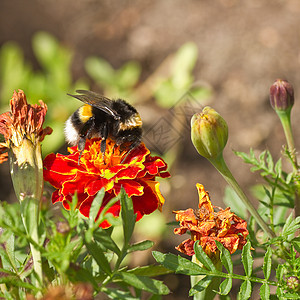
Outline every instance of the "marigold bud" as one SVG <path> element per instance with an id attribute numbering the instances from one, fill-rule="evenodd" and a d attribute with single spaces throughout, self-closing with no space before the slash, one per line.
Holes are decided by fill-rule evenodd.
<path id="1" fill-rule="evenodd" d="M 222 152 L 227 142 L 228 138 L 228 127 L 226 121 L 213 109 L 209 107 L 205 107 L 201 113 L 194 114 L 191 120 L 191 138 L 194 145 L 199 154 L 204 157 L 208 159 L 215 158 L 219 156 Z"/>
<path id="2" fill-rule="evenodd" d="M 294 91 L 293 87 L 288 81 L 284 80 L 277 79 L 270 88 L 270 103 L 274 110 L 281 110 L 279 111 L 291 109 L 294 103 Z"/>
<path id="3" fill-rule="evenodd" d="M 293 276 L 291 276 L 287 278 L 287 285 L 290 289 L 297 290 L 299 287 L 300 282 L 298 278 L 299 277 Z"/>

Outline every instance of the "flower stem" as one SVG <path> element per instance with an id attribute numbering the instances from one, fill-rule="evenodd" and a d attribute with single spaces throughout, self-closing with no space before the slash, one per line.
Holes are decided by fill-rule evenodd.
<path id="1" fill-rule="evenodd" d="M 227 166 L 223 157 L 223 156 L 222 152 L 218 157 L 209 159 L 209 160 L 220 173 L 231 187 L 232 187 L 244 204 L 250 213 L 254 218 L 256 221 L 264 231 L 270 238 L 274 238 L 276 236 L 275 234 L 268 226 L 259 214 L 250 201 L 244 193 L 235 179 Z"/>
<path id="2" fill-rule="evenodd" d="M 289 152 L 292 158 L 293 170 L 295 174 L 299 174 L 299 168 L 296 155 L 295 152 L 295 146 L 292 131 L 290 114 L 291 116 L 291 109 L 282 111 L 278 110 L 275 111 L 278 115 L 282 125 L 285 135 L 288 147 Z M 295 201 L 295 217 L 300 216 L 300 197 L 299 193 L 298 186 L 296 186 Z"/>
<path id="3" fill-rule="evenodd" d="M 216 295 L 216 291 L 218 291 L 221 280 L 221 277 L 218 277 L 214 276 L 208 286 L 202 291 L 197 293 L 193 295 L 193 300 L 212 300 L 214 299 Z M 195 276 L 190 276 L 191 286 L 191 287 L 195 286 L 198 282 L 206 276 L 207 275 L 199 275 Z M 219 260 L 213 264 L 215 265 L 215 266 L 218 271 L 222 271 L 222 264 L 220 260 Z M 197 259 L 195 255 L 194 254 L 191 261 L 195 263 L 202 267 L 204 266 L 197 260 Z"/>
<path id="4" fill-rule="evenodd" d="M 291 110 L 285 111 L 280 111 L 278 110 L 276 111 L 280 119 L 285 135 L 289 151 L 293 161 L 293 167 L 294 171 L 297 171 L 298 167 L 297 160 L 295 153 L 295 146 L 292 132 L 291 125 L 291 120 L 290 116 Z"/>

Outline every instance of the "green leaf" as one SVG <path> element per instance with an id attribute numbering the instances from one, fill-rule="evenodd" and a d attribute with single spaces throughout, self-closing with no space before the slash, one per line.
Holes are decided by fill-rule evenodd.
<path id="1" fill-rule="evenodd" d="M 231 187 L 227 185 L 225 189 L 225 191 L 223 201 L 225 204 L 226 205 L 231 208 L 232 213 L 233 212 L 244 220 L 248 218 L 248 214 L 247 209 L 244 204 L 236 193 Z"/>
<path id="2" fill-rule="evenodd" d="M 279 283 L 280 282 L 284 279 L 283 278 L 285 270 L 284 266 L 279 264 L 276 269 L 276 277 Z"/>
<path id="3" fill-rule="evenodd" d="M 92 284 L 95 290 L 98 290 L 98 285 L 93 275 L 86 269 L 78 265 L 76 265 L 73 269 L 72 266 L 69 268 L 68 268 L 67 272 L 69 276 L 72 276 L 73 281 L 80 282 L 88 282 Z"/>
<path id="4" fill-rule="evenodd" d="M 269 300 L 270 298 L 270 288 L 268 284 L 266 283 L 264 283 L 260 288 L 260 292 L 261 300 Z"/>
<path id="5" fill-rule="evenodd" d="M 95 260 L 100 268 L 100 269 L 104 271 L 105 273 L 109 274 L 113 273 L 111 271 L 110 265 L 107 259 L 102 250 L 96 244 L 96 243 L 91 242 L 89 243 L 85 241 L 85 244 L 89 252 Z"/>
<path id="6" fill-rule="evenodd" d="M 153 250 L 152 254 L 154 258 L 157 262 L 161 264 L 165 267 L 176 272 L 176 273 L 188 275 L 204 275 L 209 274 L 209 271 L 190 261 L 180 256 L 177 256 L 173 254 L 164 254 L 160 252 L 154 251 Z"/>
<path id="7" fill-rule="evenodd" d="M 115 74 L 115 70 L 112 67 L 106 60 L 99 57 L 88 57 L 85 61 L 85 68 L 87 72 L 96 82 L 106 86 L 107 85 L 111 85 L 113 82 Z"/>
<path id="8" fill-rule="evenodd" d="M 267 154 L 266 160 L 269 172 L 271 173 L 273 172 L 274 164 L 272 156 L 270 152 L 268 151 L 266 152 Z"/>
<path id="9" fill-rule="evenodd" d="M 282 236 L 284 236 L 286 237 L 290 235 L 295 233 L 300 227 L 300 217 L 298 217 L 295 219 L 293 219 L 293 214 L 291 213 L 287 219 L 285 224 L 282 230 Z"/>
<path id="10" fill-rule="evenodd" d="M 220 258 L 223 265 L 225 267 L 229 274 L 232 274 L 233 272 L 233 265 L 230 253 L 219 241 L 215 241 L 216 245 L 220 252 Z"/>
<path id="11" fill-rule="evenodd" d="M 196 241 L 194 245 L 194 249 L 196 257 L 207 269 L 212 271 L 216 271 L 215 265 L 213 263 L 204 251 L 201 246 L 200 244 L 199 246 L 199 241 Z"/>
<path id="12" fill-rule="evenodd" d="M 282 173 L 282 162 L 281 158 L 280 158 L 275 165 L 275 171 L 279 179 L 280 177 L 281 179 Z"/>
<path id="13" fill-rule="evenodd" d="M 271 272 L 272 260 L 272 251 L 270 246 L 269 246 L 266 252 L 264 257 L 263 270 L 264 276 L 266 280 L 268 280 L 270 276 Z"/>
<path id="14" fill-rule="evenodd" d="M 253 261 L 252 255 L 251 252 L 251 244 L 249 240 L 243 248 L 242 253 L 242 261 L 244 268 L 246 276 L 250 276 L 249 277 L 252 275 Z"/>
<path id="15" fill-rule="evenodd" d="M 226 278 L 220 285 L 219 292 L 217 292 L 221 295 L 226 295 L 231 291 L 232 285 L 232 278 Z"/>
<path id="16" fill-rule="evenodd" d="M 111 236 L 106 232 L 108 231 L 102 228 L 99 228 L 98 230 L 94 232 L 93 236 L 95 240 L 96 241 L 105 247 L 105 248 L 110 250 L 115 253 L 119 256 L 121 252 L 120 251 L 120 250 L 116 244 L 112 239 Z"/>
<path id="17" fill-rule="evenodd" d="M 38 209 L 39 209 L 37 200 L 32 198 L 33 197 L 24 197 L 26 198 L 22 200 L 20 204 L 21 213 L 23 217 L 23 221 L 26 223 L 24 225 L 29 236 L 30 235 L 31 235 L 37 225 L 38 213 Z"/>
<path id="18" fill-rule="evenodd" d="M 128 245 L 134 229 L 136 219 L 136 215 L 134 214 L 133 205 L 131 198 L 128 197 L 124 189 L 122 187 L 120 194 L 121 210 L 121 214 L 123 223 L 124 241 L 124 245 Z"/>
<path id="19" fill-rule="evenodd" d="M 288 300 L 293 299 L 297 299 L 299 300 L 299 293 L 284 293 L 282 298 L 279 299 L 286 299 Z"/>
<path id="20" fill-rule="evenodd" d="M 240 290 L 238 295 L 238 299 L 242 300 L 246 300 L 250 298 L 252 290 L 251 282 L 248 280 L 247 280 L 243 282 L 240 288 Z"/>
<path id="21" fill-rule="evenodd" d="M 130 245 L 129 249 L 128 247 L 128 252 L 141 251 L 147 250 L 148 249 L 152 247 L 153 247 L 154 244 L 155 243 L 149 240 L 147 240 L 134 244 Z"/>
<path id="22" fill-rule="evenodd" d="M 127 271 L 136 275 L 146 276 L 150 277 L 168 274 L 173 273 L 173 271 L 164 267 L 165 266 L 157 265 L 147 265 L 149 266 L 138 267 Z"/>
<path id="23" fill-rule="evenodd" d="M 103 187 L 97 194 L 92 203 L 91 206 L 89 213 L 89 217 L 90 227 L 93 227 L 94 223 L 95 225 L 95 220 L 99 212 L 100 208 L 102 204 L 105 193 L 105 191 Z"/>
<path id="24" fill-rule="evenodd" d="M 141 70 L 141 68 L 138 62 L 132 61 L 130 61 L 126 63 L 117 71 L 118 83 L 118 84 L 124 88 L 128 88 L 134 86 L 137 82 L 140 76 Z"/>
<path id="25" fill-rule="evenodd" d="M 243 152 L 235 151 L 234 150 L 235 155 L 241 158 L 245 163 L 252 164 L 253 162 L 253 157 L 249 157 L 249 155 Z M 251 150 L 250 148 L 250 154 L 254 153 L 253 152 L 252 148 Z"/>
<path id="26" fill-rule="evenodd" d="M 103 291 L 110 299 L 119 300 L 139 300 L 139 298 L 137 298 L 131 295 L 130 292 L 126 292 L 119 289 L 109 288 L 104 288 Z"/>
<path id="27" fill-rule="evenodd" d="M 165 295 L 169 294 L 170 292 L 167 286 L 165 285 L 160 281 L 152 279 L 148 277 L 142 276 L 138 276 L 134 274 L 127 272 L 119 272 L 118 275 L 129 285 L 141 290 L 147 291 L 154 294 Z"/>
<path id="28" fill-rule="evenodd" d="M 189 294 L 190 297 L 195 295 L 196 293 L 204 291 L 209 285 L 211 282 L 213 278 L 212 276 L 205 276 L 200 280 L 190 289 Z"/>

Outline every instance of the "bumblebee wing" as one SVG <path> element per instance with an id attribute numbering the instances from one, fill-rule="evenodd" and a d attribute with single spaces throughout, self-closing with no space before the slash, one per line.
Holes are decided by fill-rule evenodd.
<path id="1" fill-rule="evenodd" d="M 111 108 L 112 104 L 112 100 L 104 96 L 91 91 L 83 90 L 76 90 L 76 92 L 80 94 L 79 95 L 75 95 L 67 94 L 85 103 L 97 108 L 114 117 L 114 119 L 118 120 L 120 119 L 120 115 L 115 110 Z"/>

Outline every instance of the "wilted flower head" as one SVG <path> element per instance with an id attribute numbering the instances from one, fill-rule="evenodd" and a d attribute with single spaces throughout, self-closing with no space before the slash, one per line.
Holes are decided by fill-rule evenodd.
<path id="1" fill-rule="evenodd" d="M 0 144 L 0 162 L 7 160 L 7 153 L 3 153 L 8 149 L 11 149 L 17 157 L 19 165 L 28 160 L 26 147 L 31 143 L 34 147 L 43 140 L 46 135 L 51 134 L 52 130 L 50 127 L 42 128 L 47 110 L 46 104 L 41 100 L 39 101 L 40 105 L 35 104 L 31 105 L 27 103 L 26 97 L 23 91 L 19 89 L 19 92 L 14 91 L 13 97 L 10 102 L 11 112 L 6 112 L 0 115 L 0 134 L 4 134 L 5 142 Z"/>
<path id="2" fill-rule="evenodd" d="M 127 155 L 127 151 L 122 152 L 118 146 L 111 140 L 107 140 L 106 152 L 103 157 L 100 149 L 101 139 L 86 140 L 86 146 L 81 156 L 79 166 L 78 162 L 80 151 L 78 151 L 77 146 L 69 148 L 70 155 L 52 154 L 48 155 L 44 161 L 44 179 L 57 189 L 52 196 L 52 203 L 61 202 L 66 209 L 69 209 L 69 201 L 72 201 L 72 196 L 76 193 L 78 197 L 78 205 L 79 210 L 83 215 L 88 217 L 91 205 L 95 197 L 100 189 L 104 188 L 106 192 L 103 201 L 100 212 L 109 201 L 120 193 L 121 187 L 123 187 L 128 196 L 132 198 L 134 210 L 137 215 L 137 220 L 141 219 L 144 214 L 149 214 L 157 209 L 161 209 L 164 199 L 159 190 L 159 183 L 154 179 L 157 177 L 169 177 L 170 175 L 167 171 L 167 165 L 162 158 L 150 156 L 150 152 L 143 143 Z M 120 203 L 118 202 L 109 208 L 108 212 L 117 217 L 120 212 Z M 110 227 L 109 223 L 106 221 L 101 224 L 102 227 Z M 121 161 L 126 157 L 125 162 Z"/>
<path id="3" fill-rule="evenodd" d="M 276 110 L 281 111 L 291 109 L 294 104 L 294 91 L 293 87 L 288 81 L 284 80 L 277 79 L 270 88 L 270 101 L 271 105 L 275 111 Z"/>
<path id="4" fill-rule="evenodd" d="M 194 251 L 193 247 L 196 240 L 198 240 L 204 251 L 210 256 L 216 254 L 218 250 L 215 241 L 222 243 L 225 248 L 229 250 L 232 255 L 237 249 L 241 249 L 246 243 L 246 238 L 248 234 L 247 225 L 246 221 L 240 218 L 230 211 L 230 207 L 224 210 L 219 207 L 217 212 L 213 209 L 217 208 L 211 204 L 208 192 L 205 191 L 203 185 L 197 183 L 197 187 L 199 196 L 199 209 L 197 210 L 190 209 L 178 211 L 173 211 L 176 215 L 176 220 L 180 222 L 180 228 L 175 228 L 174 233 L 181 235 L 185 233 L 189 230 L 191 234 L 191 238 L 184 241 L 176 248 L 179 251 L 190 256 L 194 255 Z"/>
<path id="5" fill-rule="evenodd" d="M 199 154 L 204 157 L 208 159 L 216 158 L 222 153 L 225 146 L 227 142 L 228 136 L 228 127 L 226 121 L 213 109 L 209 107 L 205 107 L 201 113 L 194 114 L 191 120 L 191 138 L 194 145 Z"/>
<path id="6" fill-rule="evenodd" d="M 31 105 L 27 103 L 26 97 L 23 91 L 19 89 L 19 93 L 15 91 L 10 102 L 11 111 L 0 114 L 0 134 L 4 135 L 5 142 L 0 144 L 0 162 L 7 160 L 8 155 L 5 151 L 9 153 L 11 173 L 15 192 L 19 200 L 21 201 L 28 197 L 35 199 L 40 199 L 43 187 L 43 178 L 42 173 L 43 169 L 41 153 L 41 142 L 47 134 L 51 134 L 52 129 L 48 127 L 43 129 L 43 125 L 48 107 L 40 100 L 40 105 Z"/>

